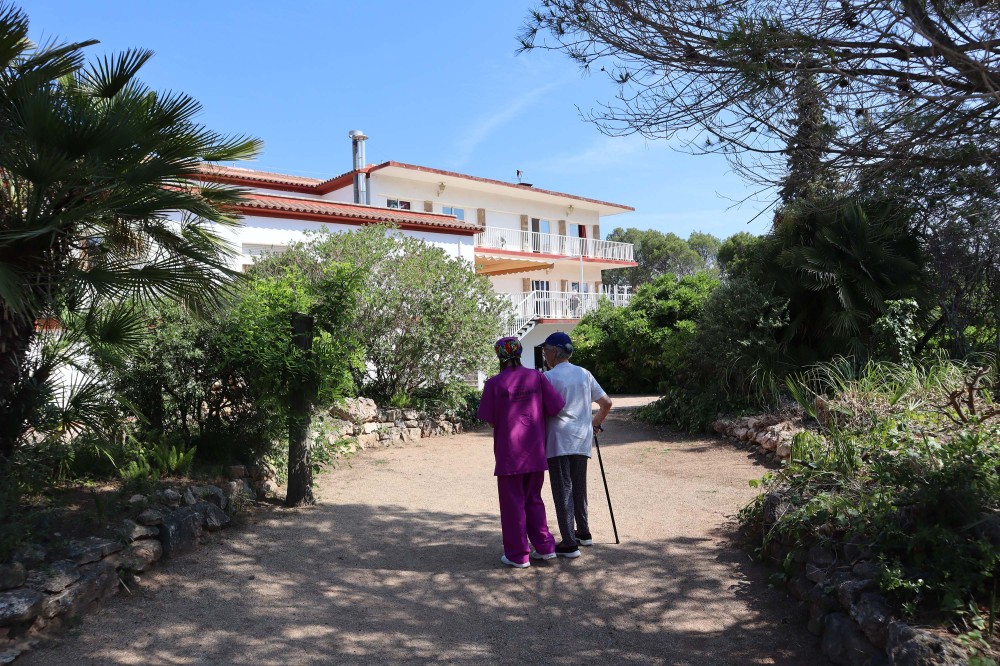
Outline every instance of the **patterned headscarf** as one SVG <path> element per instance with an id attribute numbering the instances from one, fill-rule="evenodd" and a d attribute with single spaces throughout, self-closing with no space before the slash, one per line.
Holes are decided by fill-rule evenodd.
<path id="1" fill-rule="evenodd" d="M 498 340 L 495 344 L 495 351 L 500 362 L 506 362 L 514 358 L 520 358 L 522 354 L 522 346 L 518 338 L 514 337 L 505 337 Z"/>

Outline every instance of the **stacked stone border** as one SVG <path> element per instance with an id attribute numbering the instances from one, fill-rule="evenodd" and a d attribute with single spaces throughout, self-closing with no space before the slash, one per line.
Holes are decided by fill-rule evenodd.
<path id="1" fill-rule="evenodd" d="M 434 414 L 413 409 L 381 408 L 369 398 L 349 398 L 329 408 L 329 414 L 333 420 L 326 435 L 331 444 L 338 440 L 347 440 L 349 452 L 381 446 L 388 447 L 398 442 L 410 442 L 425 438 L 464 432 L 462 420 L 457 414 Z"/>
<path id="2" fill-rule="evenodd" d="M 78 623 L 79 619 L 127 586 L 136 575 L 146 571 L 163 557 L 174 557 L 194 549 L 205 541 L 206 533 L 220 530 L 231 523 L 230 513 L 257 496 L 247 480 L 238 480 L 222 485 L 194 485 L 176 489 L 168 488 L 149 495 L 135 494 L 128 501 L 132 517 L 124 520 L 115 539 L 92 537 L 71 541 L 58 551 L 48 552 L 37 546 L 24 546 L 14 556 L 10 564 L 0 565 L 0 664 L 8 664 L 44 639 Z"/>
<path id="3" fill-rule="evenodd" d="M 969 657 L 959 644 L 939 630 L 912 626 L 899 619 L 895 609 L 879 591 L 878 582 L 880 568 L 871 552 L 849 544 L 837 547 L 817 545 L 804 554 L 790 541 L 771 541 L 766 549 L 765 558 L 769 564 L 783 568 L 786 573 L 786 587 L 790 595 L 800 602 L 809 615 L 807 629 L 821 640 L 821 652 L 835 664 L 843 666 L 924 666 L 948 664 L 967 664 Z M 717 419 L 712 428 L 722 436 L 748 444 L 766 459 L 784 463 L 790 458 L 794 435 L 807 429 L 801 415 L 790 416 L 786 413 Z M 767 532 L 788 508 L 784 500 L 777 492 L 766 496 L 764 504 L 764 527 Z"/>
<path id="4" fill-rule="evenodd" d="M 747 443 L 755 447 L 761 455 L 768 456 L 780 461 L 789 460 L 794 435 L 805 430 L 801 416 L 790 417 L 777 414 L 766 414 L 757 416 L 737 418 L 721 418 L 714 422 L 713 427 L 714 431 L 725 437 Z"/>

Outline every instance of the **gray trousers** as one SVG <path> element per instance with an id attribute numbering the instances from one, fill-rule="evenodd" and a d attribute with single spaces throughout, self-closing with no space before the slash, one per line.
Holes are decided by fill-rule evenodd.
<path id="1" fill-rule="evenodd" d="M 587 514 L 587 495 L 586 482 L 588 457 L 583 455 L 567 455 L 549 458 L 548 463 L 553 499 L 563 545 L 576 546 L 573 524 L 575 517 L 576 530 L 585 534 L 590 532 Z"/>

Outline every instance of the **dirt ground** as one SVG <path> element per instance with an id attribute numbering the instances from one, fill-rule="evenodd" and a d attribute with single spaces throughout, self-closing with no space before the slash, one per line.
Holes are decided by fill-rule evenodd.
<path id="1" fill-rule="evenodd" d="M 530 664 L 815 665 L 827 663 L 791 599 L 767 584 L 767 573 L 733 544 L 733 516 L 755 493 L 746 483 L 764 472 L 750 454 L 723 440 L 690 438 L 632 421 L 628 408 L 648 399 L 619 397 L 600 442 L 622 544 L 615 544 L 595 454 L 589 477 L 590 514 L 595 544 L 575 560 L 558 559 L 515 571 L 498 563 L 502 550 L 489 430 L 366 452 L 318 478 L 316 508 L 265 510 L 193 554 L 160 565 L 131 596 L 123 593 L 57 643 L 25 655 L 16 663 L 28 666 L 77 664 L 227 664 L 252 665 L 441 663 L 456 664 Z M 558 530 L 547 485 L 543 492 L 553 533 Z"/>

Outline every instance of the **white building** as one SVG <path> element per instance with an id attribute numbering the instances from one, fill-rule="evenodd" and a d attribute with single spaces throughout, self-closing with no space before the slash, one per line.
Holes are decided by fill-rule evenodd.
<path id="1" fill-rule="evenodd" d="M 511 183 L 390 161 L 375 165 L 365 164 L 363 133 L 351 132 L 354 150 L 354 170 L 326 180 L 226 167 L 206 167 L 204 180 L 239 185 L 251 190 L 250 201 L 242 207 L 244 226 L 231 232 L 234 245 L 242 250 L 234 268 L 244 268 L 261 254 L 280 252 L 291 242 L 304 239 L 304 231 L 323 228 L 336 232 L 367 224 L 393 223 L 405 234 L 422 239 L 468 261 L 478 273 L 488 276 L 497 292 L 509 297 L 517 320 L 509 334 L 520 336 L 526 348 L 535 346 L 554 330 L 571 331 L 583 314 L 597 307 L 599 298 L 606 297 L 615 305 L 627 304 L 628 293 L 608 291 L 602 283 L 601 270 L 634 266 L 632 245 L 600 240 L 601 217 L 631 211 L 631 207 L 536 188 L 526 183 Z"/>

